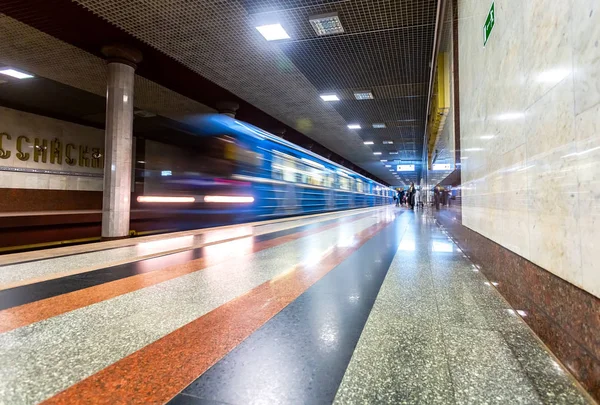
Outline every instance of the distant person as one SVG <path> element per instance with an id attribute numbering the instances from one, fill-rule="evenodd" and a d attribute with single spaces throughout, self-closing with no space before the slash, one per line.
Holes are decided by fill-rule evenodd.
<path id="1" fill-rule="evenodd" d="M 409 207 L 414 210 L 414 204 L 415 190 L 416 192 L 415 187 L 413 182 L 412 181 L 407 192 L 408 196 L 407 199 Z"/>
<path id="2" fill-rule="evenodd" d="M 440 187 L 439 185 L 434 188 L 434 201 L 436 209 L 437 210 L 439 210 L 440 202 L 441 198 Z"/>
<path id="3" fill-rule="evenodd" d="M 396 191 L 396 197 L 395 195 L 396 201 L 396 206 L 399 207 L 401 203 L 402 198 L 402 194 L 400 189 L 398 188 Z"/>
<path id="4" fill-rule="evenodd" d="M 415 204 L 417 208 L 418 209 L 421 203 L 421 194 L 420 187 L 417 187 L 415 193 Z"/>

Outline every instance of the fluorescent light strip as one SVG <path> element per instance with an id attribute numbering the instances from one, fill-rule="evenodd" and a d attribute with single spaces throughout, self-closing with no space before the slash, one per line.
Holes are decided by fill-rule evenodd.
<path id="1" fill-rule="evenodd" d="M 372 141 L 367 141 L 363 142 L 365 145 L 372 145 L 375 143 Z"/>
<path id="2" fill-rule="evenodd" d="M 195 202 L 195 197 L 189 197 L 167 196 L 138 196 L 137 201 L 141 203 L 190 203 Z"/>
<path id="3" fill-rule="evenodd" d="M 211 203 L 250 203 L 254 202 L 254 197 L 248 196 L 224 196 L 212 195 L 208 195 L 204 197 L 204 202 Z"/>
<path id="4" fill-rule="evenodd" d="M 356 100 L 363 100 L 374 99 L 374 97 L 371 91 L 366 90 L 364 91 L 355 91 L 354 94 Z"/>
<path id="5" fill-rule="evenodd" d="M 286 39 L 289 39 L 290 37 L 285 30 L 281 25 L 282 24 L 277 23 L 277 24 L 266 25 L 255 27 L 263 36 L 266 40 L 270 41 Z"/>
<path id="6" fill-rule="evenodd" d="M 4 69 L 0 69 L 0 74 L 2 74 L 13 77 L 19 79 L 24 79 L 33 78 L 34 76 L 27 73 L 10 68 L 2 68 Z"/>
<path id="7" fill-rule="evenodd" d="M 348 127 L 350 129 L 361 129 L 361 125 L 359 124 L 349 124 Z"/>
<path id="8" fill-rule="evenodd" d="M 322 94 L 320 96 L 323 101 L 329 101 L 327 102 L 334 101 L 339 101 L 339 97 L 335 94 Z"/>

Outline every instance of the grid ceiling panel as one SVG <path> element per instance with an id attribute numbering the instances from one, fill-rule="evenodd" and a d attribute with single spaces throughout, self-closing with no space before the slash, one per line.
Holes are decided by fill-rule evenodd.
<path id="1" fill-rule="evenodd" d="M 424 122 L 429 65 L 432 49 L 437 0 L 353 0 L 341 1 L 305 0 L 73 0 L 111 23 L 290 126 L 295 128 L 347 159 L 365 168 L 366 163 L 379 161 L 364 145 L 360 135 L 347 129 L 347 119 L 332 106 L 322 102 L 318 93 L 329 86 L 333 90 L 353 89 L 359 87 L 381 89 L 386 98 L 395 98 L 394 108 L 381 107 L 380 113 L 396 112 L 401 117 L 408 115 L 420 122 Z M 317 37 L 308 20 L 309 16 L 337 11 L 346 33 L 334 36 Z M 292 37 L 290 41 L 266 42 L 255 28 L 258 24 L 280 22 Z M 371 169 L 371 173 L 387 181 L 394 181 L 388 171 Z M 364 113 L 374 119 L 378 109 Z M 416 101 L 410 98 L 399 98 L 403 96 L 416 96 Z M 423 136 L 422 127 L 416 137 Z M 382 116 L 376 122 L 389 119 Z"/>
<path id="2" fill-rule="evenodd" d="M 0 14 L 0 38 L 4 39 L 0 44 L 0 64 L 19 67 L 37 75 L 102 97 L 106 97 L 106 64 L 104 60 L 72 46 L 5 15 Z M 135 95 L 134 102 L 135 107 L 155 113 L 174 120 L 183 121 L 191 115 L 211 112 L 215 111 L 200 103 L 185 97 L 143 77 L 136 75 L 134 91 Z"/>
<path id="3" fill-rule="evenodd" d="M 346 2 L 349 0 L 240 0 L 241 4 L 246 8 L 250 14 L 266 12 L 272 12 L 281 10 L 298 9 L 327 4 L 333 4 Z"/>
<path id="4" fill-rule="evenodd" d="M 292 36 L 296 41 L 318 37 L 309 22 L 310 17 L 333 12 L 337 14 L 343 26 L 345 35 L 350 35 L 381 31 L 398 31 L 418 27 L 429 27 L 432 35 L 437 4 L 435 0 L 402 1 L 394 0 L 345 0 L 347 1 L 313 2 L 309 1 L 295 2 L 296 3 L 305 3 L 296 7 L 275 8 L 271 7 L 246 7 L 255 22 L 279 22 L 289 32 L 295 34 Z M 287 3 L 284 1 L 267 1 L 271 4 L 278 3 Z M 243 0 L 242 4 L 249 3 Z"/>
<path id="5" fill-rule="evenodd" d="M 421 41 L 417 36 L 405 37 L 396 31 L 386 31 L 350 36 L 343 35 L 324 37 L 317 40 L 282 43 L 281 48 L 296 66 L 318 90 L 328 90 L 344 88 L 397 85 L 428 82 L 428 73 L 429 57 L 422 52 Z M 411 30 L 421 32 L 427 28 L 419 27 Z M 432 41 L 427 40 L 426 45 L 432 47 Z"/>

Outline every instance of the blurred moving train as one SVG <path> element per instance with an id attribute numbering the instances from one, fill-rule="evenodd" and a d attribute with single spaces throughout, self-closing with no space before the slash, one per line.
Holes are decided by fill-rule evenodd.
<path id="1" fill-rule="evenodd" d="M 135 194 L 132 205 L 133 209 L 148 208 L 165 212 L 224 214 L 234 222 L 239 222 L 389 204 L 393 203 L 393 190 L 387 187 L 258 128 L 225 115 L 214 115 L 201 116 L 194 123 L 194 127 L 199 129 L 191 136 L 185 137 L 178 146 L 147 139 L 136 144 Z"/>

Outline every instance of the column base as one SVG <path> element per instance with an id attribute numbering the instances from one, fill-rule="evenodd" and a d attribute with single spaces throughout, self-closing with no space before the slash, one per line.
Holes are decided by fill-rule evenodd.
<path id="1" fill-rule="evenodd" d="M 127 239 L 131 237 L 131 235 L 125 235 L 127 236 L 123 236 L 107 237 L 103 236 L 101 237 L 101 241 L 110 241 L 114 240 Z"/>

